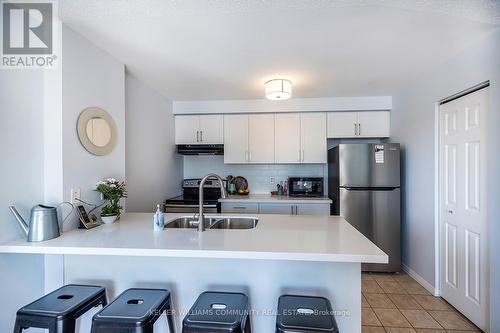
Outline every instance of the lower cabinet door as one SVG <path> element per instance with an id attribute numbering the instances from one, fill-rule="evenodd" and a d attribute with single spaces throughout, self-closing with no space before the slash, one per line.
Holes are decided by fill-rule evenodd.
<path id="1" fill-rule="evenodd" d="M 294 213 L 295 205 L 293 204 L 285 204 L 265 203 L 261 203 L 259 206 L 260 214 L 288 214 L 293 215 Z"/>
<path id="2" fill-rule="evenodd" d="M 310 203 L 308 204 L 295 204 L 295 214 L 298 215 L 330 215 L 330 204 L 326 203 L 325 204 L 321 203 Z"/>

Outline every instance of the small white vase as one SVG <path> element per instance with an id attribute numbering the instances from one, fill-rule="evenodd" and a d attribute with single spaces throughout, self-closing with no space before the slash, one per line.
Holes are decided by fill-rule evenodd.
<path id="1" fill-rule="evenodd" d="M 114 223 L 117 219 L 118 215 L 112 215 L 108 216 L 101 216 L 101 220 L 106 224 L 110 224 Z"/>

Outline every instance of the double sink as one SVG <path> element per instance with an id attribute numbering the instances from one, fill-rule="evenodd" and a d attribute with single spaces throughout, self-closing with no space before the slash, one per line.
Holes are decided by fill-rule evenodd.
<path id="1" fill-rule="evenodd" d="M 254 217 L 247 217 L 219 216 L 215 216 L 205 215 L 203 221 L 205 225 L 205 229 L 251 229 L 257 227 L 258 219 Z M 197 229 L 199 225 L 198 218 L 197 216 L 182 216 L 170 221 L 166 222 L 165 228 L 176 228 L 193 229 Z"/>

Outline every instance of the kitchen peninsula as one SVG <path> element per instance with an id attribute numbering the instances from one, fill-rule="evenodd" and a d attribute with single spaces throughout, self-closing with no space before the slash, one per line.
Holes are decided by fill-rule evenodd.
<path id="1" fill-rule="evenodd" d="M 91 283 L 106 286 L 110 298 L 133 286 L 169 288 L 173 292 L 174 307 L 177 311 L 176 323 L 179 330 L 182 317 L 199 294 L 206 290 L 241 291 L 247 293 L 253 311 L 252 323 L 255 332 L 270 332 L 274 330 L 275 318 L 274 313 L 279 295 L 291 293 L 326 296 L 331 300 L 340 331 L 357 333 L 361 332 L 361 263 L 387 263 L 388 256 L 342 218 L 337 216 L 275 215 L 256 214 L 251 216 L 258 219 L 257 227 L 249 229 L 209 229 L 201 234 L 195 229 L 166 228 L 162 231 L 153 231 L 151 214 L 127 213 L 115 224 L 102 226 L 89 230 L 72 230 L 55 239 L 32 244 L 22 240 L 0 244 L 0 253 L 45 254 L 63 258 L 59 284 L 76 283 Z M 90 313 L 82 319 L 82 326 L 90 327 Z M 167 223 L 184 214 L 166 214 Z M 165 328 L 160 328 L 159 332 L 166 332 Z"/>

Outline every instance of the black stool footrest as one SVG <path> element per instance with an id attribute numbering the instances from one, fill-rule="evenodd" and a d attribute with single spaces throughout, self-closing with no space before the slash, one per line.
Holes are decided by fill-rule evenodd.
<path id="1" fill-rule="evenodd" d="M 307 333 L 323 333 L 330 332 L 337 333 L 339 332 L 330 302 L 327 298 L 319 297 L 292 295 L 284 295 L 279 298 L 278 305 L 278 311 L 276 325 L 276 333 L 290 333 L 294 332 Z"/>

